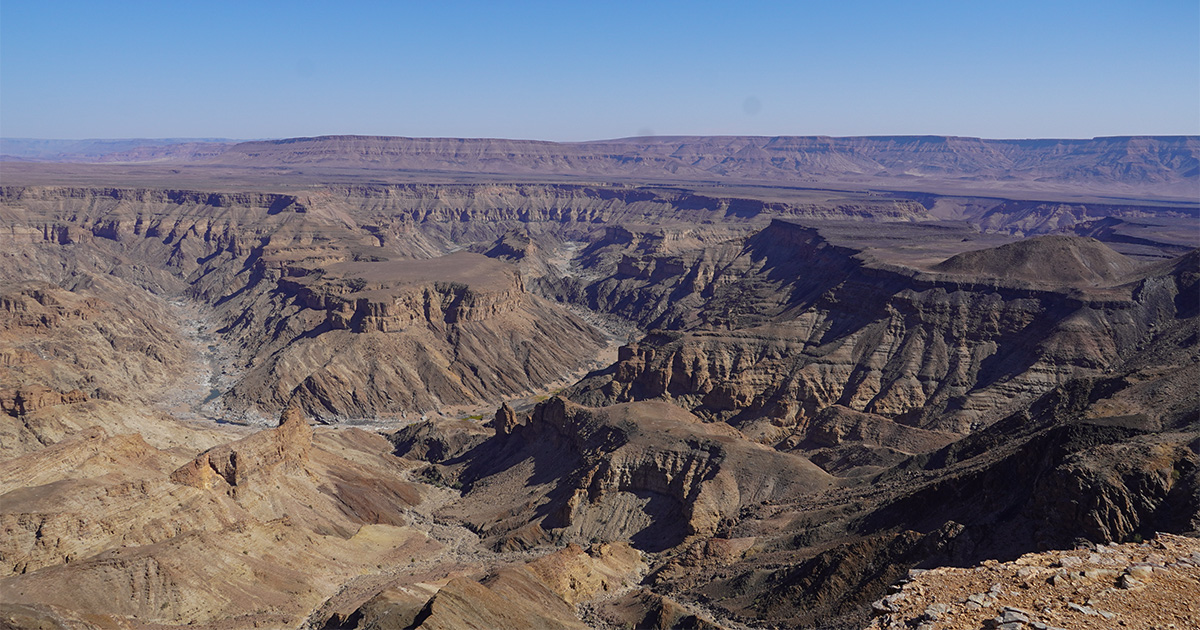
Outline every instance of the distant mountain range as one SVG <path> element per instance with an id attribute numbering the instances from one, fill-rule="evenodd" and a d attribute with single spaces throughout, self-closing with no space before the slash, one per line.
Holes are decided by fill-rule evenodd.
<path id="1" fill-rule="evenodd" d="M 117 139 L 93 139 L 71 140 L 18 138 L 0 138 L 0 160 L 8 161 L 61 162 L 85 162 L 140 161 L 168 157 L 177 158 L 194 155 L 202 147 L 205 151 L 218 153 L 239 142 L 239 140 L 216 138 Z"/>
<path id="2" fill-rule="evenodd" d="M 0 140 L 0 159 L 11 161 L 110 163 L 165 163 L 204 166 L 456 173 L 533 176 L 544 175 L 605 179 L 794 185 L 860 185 L 868 187 L 1017 190 L 1186 198 L 1200 198 L 1200 136 L 1141 136 L 1070 139 L 995 140 L 944 136 L 813 137 L 698 136 L 648 137 L 569 143 L 524 140 L 343 136 L 240 142 L 216 139 L 122 140 L 67 141 L 11 139 Z"/>

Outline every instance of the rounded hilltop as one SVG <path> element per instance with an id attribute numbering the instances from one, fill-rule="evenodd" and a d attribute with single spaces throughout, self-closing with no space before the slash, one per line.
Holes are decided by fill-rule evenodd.
<path id="1" fill-rule="evenodd" d="M 1137 263 L 1093 238 L 1057 235 L 1047 235 L 1024 240 L 992 248 L 966 252 L 953 256 L 934 266 L 933 270 L 949 274 L 1016 279 L 1041 284 L 1112 284 L 1138 269 Z"/>

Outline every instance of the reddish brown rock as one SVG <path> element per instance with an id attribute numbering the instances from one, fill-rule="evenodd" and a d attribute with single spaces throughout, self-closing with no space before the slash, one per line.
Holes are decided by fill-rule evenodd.
<path id="1" fill-rule="evenodd" d="M 87 394 L 77 389 L 67 392 L 59 392 L 46 387 L 33 387 L 28 389 L 0 391 L 0 410 L 12 416 L 24 415 L 43 408 L 53 406 L 79 403 L 88 400 Z"/>
<path id="2" fill-rule="evenodd" d="M 241 440 L 211 449 L 171 474 L 171 479 L 177 483 L 204 489 L 219 487 L 237 488 L 245 485 L 250 478 L 265 476 L 275 469 L 280 468 L 285 472 L 302 470 L 307 463 L 309 452 L 312 447 L 313 431 L 297 407 L 289 407 L 281 416 L 279 425 L 273 429 L 261 431 Z"/>

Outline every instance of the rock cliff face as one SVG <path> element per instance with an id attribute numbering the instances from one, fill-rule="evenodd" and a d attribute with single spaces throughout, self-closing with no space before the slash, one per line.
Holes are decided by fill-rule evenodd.
<path id="1" fill-rule="evenodd" d="M 0 489 L 0 624 L 51 625 L 243 628 L 578 627 L 631 624 L 699 626 L 864 626 L 871 604 L 914 567 L 1015 558 L 1031 550 L 1200 529 L 1200 342 L 1200 251 L 1179 256 L 1195 238 L 1185 204 L 1100 206 L 833 190 L 522 183 L 366 185 L 352 172 L 338 185 L 300 186 L 284 177 L 273 192 L 197 192 L 104 187 L 0 187 Z M 1087 146 L 892 139 L 858 143 L 712 140 L 737 156 L 722 165 L 674 140 L 642 140 L 646 173 L 681 160 L 735 177 L 778 169 L 937 176 L 1032 151 L 1077 151 Z M 537 146 L 361 142 L 355 151 L 387 161 L 451 159 L 446 168 L 528 158 L 532 169 L 578 167 Z M 321 168 L 348 158 L 311 152 L 336 140 L 260 146 L 249 160 L 274 160 L 282 149 Z M 1128 139 L 1109 147 L 1150 152 L 1171 172 L 1188 166 L 1157 144 Z M 358 417 L 389 428 L 390 436 L 321 423 Z M 280 417 L 280 425 L 257 432 L 237 420 Z M 1052 183 L 1059 171 L 1007 165 Z M 1059 235 L 1019 240 L 1021 234 L 1062 229 Z M 915 148 L 930 154 L 920 163 L 900 154 Z M 478 411 L 499 408 L 488 424 Z"/>
<path id="2" fill-rule="evenodd" d="M 491 398 L 533 391 L 587 365 L 602 343 L 599 335 L 577 317 L 529 293 L 524 274 L 550 272 L 546 260 L 565 239 L 583 239 L 606 223 L 634 220 L 656 223 L 721 219 L 748 226 L 773 213 L 818 216 L 853 211 L 848 208 L 704 196 L 675 190 L 534 185 L 442 186 L 333 187 L 303 194 L 217 193 L 168 190 L 4 187 L 0 192 L 7 240 L 22 255 L 5 259 L 15 277 L 30 276 L 63 286 L 83 274 L 126 282 L 161 295 L 186 294 L 217 307 L 223 345 L 231 346 L 241 377 L 222 398 L 225 408 L 248 417 L 267 416 L 293 401 L 312 414 L 331 419 L 490 404 Z M 462 253 L 440 258 L 463 242 L 491 242 L 518 227 L 549 248 L 516 270 L 499 261 L 504 252 L 497 250 L 490 259 Z M 923 208 L 914 202 L 863 199 L 853 212 L 907 220 L 922 216 Z"/>
<path id="3" fill-rule="evenodd" d="M 516 269 L 487 257 L 463 252 L 437 259 L 389 261 L 385 259 L 335 263 L 315 269 L 289 265 L 277 280 L 280 289 L 306 308 L 325 311 L 325 323 L 332 329 L 347 329 L 357 333 L 372 332 L 400 332 L 414 325 L 443 325 L 483 321 L 508 314 L 519 307 L 527 291 Z"/>
<path id="4" fill-rule="evenodd" d="M 1070 378 L 1103 370 L 1153 336 L 1153 330 L 1183 315 L 1191 294 L 1190 271 L 1134 273 L 1137 265 L 1093 241 L 1061 237 L 1021 246 L 1027 250 L 1054 249 L 1090 272 L 1087 283 L 1105 285 L 1091 294 L 1053 288 L 1082 279 L 1065 264 L 1055 267 L 1071 278 L 989 279 L 986 267 L 1011 258 L 1007 248 L 960 255 L 936 267 L 940 271 L 979 267 L 970 281 L 872 263 L 853 250 L 828 242 L 817 229 L 778 222 L 738 245 L 734 243 L 694 252 L 688 257 L 632 253 L 618 245 L 621 261 L 610 275 L 583 288 L 578 299 L 664 328 L 622 349 L 612 370 L 578 384 L 569 395 L 588 404 L 657 398 L 673 400 L 703 416 L 739 424 L 764 420 L 804 435 L 821 410 L 836 405 L 918 427 L 963 434 L 998 418 L 995 412 L 1045 391 Z M 1086 266 L 1092 251 L 1104 261 L 1102 269 Z M 777 441 L 785 431 L 762 434 Z"/>
<path id="5" fill-rule="evenodd" d="M 587 364 L 605 340 L 580 318 L 529 293 L 515 267 L 480 255 L 462 252 L 433 259 L 342 262 L 317 267 L 311 262 L 289 262 L 267 295 L 259 294 L 225 333 L 241 343 L 249 360 L 244 377 L 234 388 L 227 404 L 266 408 L 294 403 L 323 418 L 356 417 L 484 404 L 495 397 L 531 391 Z M 260 283 L 268 283 L 273 276 L 266 273 Z M 263 328 L 274 332 L 264 337 Z"/>
<path id="6" fill-rule="evenodd" d="M 37 387 L 29 389 L 10 390 L 0 393 L 0 410 L 12 416 L 22 416 L 47 407 L 85 402 L 88 398 L 86 394 L 78 389 L 67 392 L 59 392 L 43 387 Z"/>
<path id="7" fill-rule="evenodd" d="M 276 429 L 258 433 L 239 442 L 210 449 L 191 462 L 172 473 L 170 479 L 177 483 L 208 490 L 218 487 L 226 487 L 231 490 L 243 487 L 253 477 L 267 477 L 277 467 L 292 471 L 302 470 L 308 462 L 309 451 L 312 447 L 313 432 L 297 408 L 292 407 L 285 411 Z"/>
<path id="8" fill-rule="evenodd" d="M 173 317 L 160 301 L 138 292 L 124 293 L 122 283 L 105 277 L 82 274 L 63 287 L 40 281 L 0 283 L 0 410 L 11 416 L 27 416 L 48 406 L 73 405 L 90 399 L 148 401 L 185 371 L 188 350 L 174 332 Z"/>
<path id="9" fill-rule="evenodd" d="M 657 551 L 677 545 L 687 537 L 711 537 L 722 523 L 736 517 L 743 505 L 795 497 L 824 490 L 831 484 L 831 476 L 801 457 L 779 453 L 743 439 L 736 431 L 722 424 L 706 424 L 674 406 L 662 403 L 632 403 L 594 410 L 555 397 L 537 406 L 524 423 L 518 423 L 458 459 L 472 462 L 466 467 L 451 465 L 449 470 L 466 488 L 463 501 L 446 512 L 470 516 L 484 536 L 499 547 L 530 545 L 543 535 L 575 541 L 629 539 L 639 548 Z M 497 504 L 497 490 L 514 482 L 513 471 L 531 469 L 551 487 L 545 498 L 526 508 Z M 500 496 L 523 496 L 516 487 Z"/>

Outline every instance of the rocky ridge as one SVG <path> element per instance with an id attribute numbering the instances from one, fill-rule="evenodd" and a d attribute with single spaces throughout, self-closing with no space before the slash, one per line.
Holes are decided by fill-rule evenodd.
<path id="1" fill-rule="evenodd" d="M 944 273 L 993 278 L 1007 282 L 1017 280 L 1038 284 L 1055 284 L 1080 287 L 1114 284 L 1134 274 L 1139 265 L 1095 239 L 1082 240 L 1067 236 L 1044 236 L 1025 240 L 992 249 L 961 253 L 933 266 L 933 270 Z"/>
<path id="2" fill-rule="evenodd" d="M 249 359 L 244 378 L 234 387 L 230 397 L 267 408 L 293 402 L 323 418 L 351 418 L 477 406 L 494 396 L 509 396 L 530 391 L 588 363 L 605 342 L 602 336 L 572 313 L 558 309 L 526 290 L 520 275 L 511 265 L 476 254 L 460 252 L 433 259 L 389 259 L 377 254 L 372 261 L 271 260 L 262 277 L 251 282 L 276 285 L 272 293 L 255 295 L 254 310 L 244 310 L 226 333 L 241 340 Z M 259 334 L 263 326 L 276 332 L 269 338 Z"/>
<path id="3" fill-rule="evenodd" d="M 925 630 L 991 628 L 1011 630 L 1066 628 L 1189 628 L 1200 624 L 1200 610 L 1194 596 L 1200 586 L 1200 543 L 1196 539 L 1158 533 L 1150 542 L 1096 545 L 1069 550 L 1027 554 L 1008 562 L 987 561 L 976 567 L 917 570 L 895 588 L 896 592 L 873 603 L 876 616 L 869 626 L 872 630 L 914 628 Z"/>
<path id="4" fill-rule="evenodd" d="M 1196 252 L 1166 260 L 1168 238 L 1140 244 L 1136 260 L 1091 239 L 1055 237 L 1015 244 L 1009 233 L 980 233 L 965 221 L 934 221 L 940 203 L 854 194 L 802 206 L 791 191 L 774 200 L 631 186 L 486 185 L 331 186 L 295 193 L 196 193 L 108 188 L 5 188 L 0 205 L 6 243 L 0 266 L 21 281 L 6 293 L 5 360 L 21 383 L 7 392 L 0 470 L 0 523 L 6 528 L 1 613 L 22 623 L 313 627 L 672 625 L 703 627 L 864 625 L 870 604 L 912 568 L 1016 558 L 1034 549 L 1070 547 L 1081 534 L 1097 543 L 1200 529 L 1200 461 L 1197 456 L 1199 269 Z M 185 296 L 220 322 L 209 342 L 234 348 L 222 419 L 295 407 L 270 429 L 176 420 L 158 406 L 159 394 L 201 372 L 168 302 Z M 607 340 L 577 315 L 588 307 L 644 326 L 612 364 L 541 404 L 516 398 L 582 364 Z M 489 425 L 470 410 L 417 422 L 389 436 L 307 422 L 448 410 L 457 402 L 499 409 Z M 89 357 L 122 364 L 104 397 L 87 381 Z M 1037 259 L 1061 260 L 1063 276 L 1037 274 Z M 1028 267 L 1024 278 L 995 277 L 1018 258 Z"/>
<path id="5" fill-rule="evenodd" d="M 815 492 L 830 486 L 830 476 L 805 460 L 784 455 L 746 440 L 726 425 L 707 424 L 673 406 L 647 401 L 591 410 L 555 397 L 535 407 L 527 418 L 461 456 L 444 461 L 438 476 L 454 479 L 464 487 L 463 499 L 444 514 L 466 519 L 491 544 L 498 548 L 525 547 L 551 539 L 582 543 L 594 540 L 631 540 L 641 549 L 661 551 L 692 537 L 711 537 L 724 521 L 734 517 L 747 504 Z M 533 469 L 546 486 L 545 497 L 521 507 L 530 490 L 520 488 L 520 471 Z M 502 504 L 496 496 L 511 497 Z"/>
<path id="6" fill-rule="evenodd" d="M 963 434 L 998 419 L 1003 411 L 1072 378 L 1100 372 L 1153 336 L 1155 329 L 1188 314 L 1187 306 L 1195 299 L 1194 270 L 1150 271 L 1093 241 L 1063 237 L 1026 242 L 1025 248 L 1062 247 L 1064 252 L 1097 252 L 1106 266 L 1087 280 L 1099 288 L 1082 293 L 1078 277 L 989 278 L 987 266 L 973 263 L 969 282 L 944 272 L 971 258 L 1007 259 L 1006 247 L 962 254 L 925 271 L 873 261 L 866 254 L 831 242 L 819 229 L 778 221 L 752 237 L 681 253 L 645 253 L 629 241 L 598 241 L 592 255 L 610 260 L 609 275 L 577 289 L 568 296 L 598 309 L 618 313 L 658 330 L 623 348 L 611 369 L 578 383 L 568 396 L 591 405 L 655 398 L 669 399 L 706 418 L 727 421 L 764 440 L 802 442 L 824 409 L 836 406 L 911 427 Z"/>
<path id="7" fill-rule="evenodd" d="M 4 538 L 0 613 L 10 618 L 74 618 L 70 611 L 89 611 L 89 621 L 77 620 L 75 626 L 89 628 L 131 621 L 171 625 L 192 622 L 225 628 L 294 625 L 334 591 L 337 584 L 379 564 L 435 552 L 440 545 L 409 526 L 405 515 L 427 495 L 418 487 L 398 479 L 403 469 L 390 456 L 388 443 L 378 436 L 354 429 L 317 433 L 294 409 L 281 418 L 281 425 L 195 454 L 196 445 L 214 439 L 178 425 L 176 435 L 189 446 L 158 450 L 133 433 L 109 437 L 100 429 L 0 464 Z M 321 575 L 311 574 L 311 566 L 323 566 Z M 278 545 L 286 546 L 288 554 L 277 555 Z"/>
<path id="8" fill-rule="evenodd" d="M 170 161 L 173 166 L 196 165 L 267 168 L 292 167 L 418 172 L 607 178 L 617 177 L 685 181 L 766 181 L 777 185 L 791 183 L 871 182 L 898 185 L 970 184 L 996 187 L 1017 182 L 1027 188 L 1122 191 L 1154 189 L 1182 196 L 1195 191 L 1200 151 L 1195 136 L 1112 137 L 1083 140 L 1004 140 L 935 136 L 827 137 L 667 136 L 566 143 L 494 139 L 323 136 L 224 144 L 181 144 L 113 149 L 107 156 L 91 147 L 91 161 Z"/>

